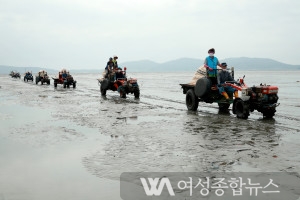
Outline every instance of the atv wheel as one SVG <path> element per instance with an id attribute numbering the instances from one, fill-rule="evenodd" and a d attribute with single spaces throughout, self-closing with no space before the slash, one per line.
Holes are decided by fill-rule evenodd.
<path id="1" fill-rule="evenodd" d="M 186 94 L 186 105 L 188 109 L 189 110 L 196 111 L 198 107 L 199 103 L 198 97 L 196 96 L 194 91 L 193 89 L 189 89 Z"/>
<path id="2" fill-rule="evenodd" d="M 230 106 L 230 104 L 228 103 L 218 103 L 219 106 L 219 110 L 222 111 L 228 111 L 228 110 Z"/>
<path id="3" fill-rule="evenodd" d="M 63 88 L 66 88 L 66 83 L 63 83 Z"/>
<path id="4" fill-rule="evenodd" d="M 134 95 L 136 99 L 138 99 L 140 95 L 140 93 L 139 89 L 135 91 L 134 90 Z"/>
<path id="5" fill-rule="evenodd" d="M 271 109 L 273 110 L 267 109 L 269 110 L 264 110 L 263 113 L 263 117 L 266 118 L 273 118 L 273 117 L 275 114 L 276 110 Z"/>
<path id="6" fill-rule="evenodd" d="M 104 89 L 103 90 L 100 86 L 100 92 L 102 96 L 105 96 L 106 95 L 106 91 L 108 90 Z"/>
<path id="7" fill-rule="evenodd" d="M 24 78 L 24 83 L 25 81 L 25 76 Z"/>
<path id="8" fill-rule="evenodd" d="M 54 82 L 54 86 L 56 89 L 57 85 L 57 82 Z"/>
<path id="9" fill-rule="evenodd" d="M 237 118 L 246 119 L 248 118 L 249 114 L 249 107 L 248 103 L 245 102 L 241 99 L 236 99 L 234 102 L 233 106 L 234 108 L 234 113 L 236 113 L 237 117 Z"/>
<path id="10" fill-rule="evenodd" d="M 124 87 L 120 88 L 120 98 L 126 98 L 126 93 L 124 88 L 122 88 Z M 120 85 L 120 87 L 121 87 L 121 86 Z"/>
<path id="11" fill-rule="evenodd" d="M 36 77 L 36 84 L 38 84 L 38 79 Z"/>
<path id="12" fill-rule="evenodd" d="M 109 83 L 107 79 L 105 79 L 101 82 L 101 86 L 100 87 L 105 90 L 107 90 L 109 86 Z"/>
<path id="13" fill-rule="evenodd" d="M 73 82 L 73 88 L 76 88 L 76 82 Z"/>
<path id="14" fill-rule="evenodd" d="M 47 85 L 50 85 L 50 81 L 51 80 L 47 81 Z"/>
<path id="15" fill-rule="evenodd" d="M 67 87 L 68 88 L 70 88 L 70 84 L 68 82 Z"/>

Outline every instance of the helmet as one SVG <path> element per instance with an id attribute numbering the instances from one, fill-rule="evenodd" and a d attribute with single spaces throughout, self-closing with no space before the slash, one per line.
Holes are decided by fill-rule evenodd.
<path id="1" fill-rule="evenodd" d="M 109 58 L 110 62 L 113 58 L 111 57 Z"/>
<path id="2" fill-rule="evenodd" d="M 114 58 L 117 59 L 118 59 L 118 56 L 114 55 Z"/>

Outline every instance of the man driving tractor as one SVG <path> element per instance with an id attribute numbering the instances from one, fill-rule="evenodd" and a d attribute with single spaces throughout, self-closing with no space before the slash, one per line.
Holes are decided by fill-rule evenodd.
<path id="1" fill-rule="evenodd" d="M 218 86 L 217 84 L 220 94 L 224 96 L 227 101 L 229 100 L 229 96 L 228 96 L 227 92 L 233 93 L 235 98 L 238 98 L 238 90 L 230 86 L 224 85 L 226 81 L 236 81 L 232 78 L 231 74 L 227 70 L 227 64 L 225 63 L 221 63 L 221 66 L 222 70 L 218 72 L 217 78 Z"/>

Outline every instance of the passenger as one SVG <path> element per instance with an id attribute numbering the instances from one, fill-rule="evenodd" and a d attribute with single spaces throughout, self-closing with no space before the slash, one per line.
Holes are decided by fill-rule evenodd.
<path id="1" fill-rule="evenodd" d="M 204 66 L 207 70 L 207 74 L 209 79 L 212 81 L 212 85 L 218 84 L 217 83 L 217 66 L 220 66 L 221 68 L 221 63 L 220 65 L 218 58 L 214 56 L 215 52 L 215 50 L 216 49 L 212 48 L 208 50 L 208 52 L 209 56 L 205 58 L 204 62 Z"/>
<path id="2" fill-rule="evenodd" d="M 114 64 L 113 59 L 114 58 L 110 57 L 108 62 L 107 63 L 106 68 L 105 66 L 106 76 L 104 77 L 108 77 L 108 74 L 112 73 L 114 68 Z"/>
<path id="3" fill-rule="evenodd" d="M 125 78 L 123 71 L 122 73 L 122 68 L 118 68 L 118 69 L 115 74 L 114 77 L 114 81 L 118 81 L 116 80 L 121 79 Z"/>
<path id="4" fill-rule="evenodd" d="M 118 57 L 118 56 L 115 55 L 113 58 L 114 68 L 116 70 L 119 68 L 118 65 L 117 61 Z"/>
<path id="5" fill-rule="evenodd" d="M 67 78 L 67 74 L 66 70 L 63 70 L 62 75 L 63 80 L 64 79 Z"/>
<path id="6" fill-rule="evenodd" d="M 222 63 L 221 66 L 222 70 L 218 72 L 217 79 L 218 83 L 218 87 L 220 94 L 224 96 L 228 102 L 229 98 L 227 92 L 234 93 L 234 97 L 237 98 L 238 98 L 238 90 L 230 86 L 222 85 L 227 81 L 234 81 L 234 80 L 231 75 L 229 71 L 227 71 L 227 65 L 226 63 Z"/>

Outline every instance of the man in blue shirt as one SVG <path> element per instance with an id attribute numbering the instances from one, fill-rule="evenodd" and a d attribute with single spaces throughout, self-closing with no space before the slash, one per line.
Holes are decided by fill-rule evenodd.
<path id="1" fill-rule="evenodd" d="M 211 80 L 213 85 L 216 84 L 217 84 L 217 66 L 220 66 L 221 68 L 221 65 L 218 59 L 214 56 L 215 52 L 215 50 L 216 49 L 212 48 L 208 50 L 208 52 L 209 56 L 205 58 L 204 62 L 204 66 L 207 70 L 207 74 L 209 79 Z"/>

